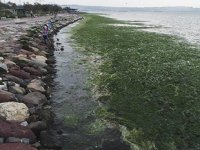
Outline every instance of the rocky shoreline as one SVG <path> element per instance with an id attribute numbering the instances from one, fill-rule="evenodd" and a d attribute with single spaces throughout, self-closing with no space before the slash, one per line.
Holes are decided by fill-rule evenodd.
<path id="1" fill-rule="evenodd" d="M 43 43 L 41 35 L 41 27 L 49 18 L 47 17 L 42 19 L 33 21 L 29 20 L 25 22 L 17 24 L 2 25 L 2 27 L 0 22 L 0 31 L 1 35 L 0 40 L 0 149 L 5 150 L 11 149 L 20 150 L 54 149 L 61 149 L 61 143 L 55 141 L 50 137 L 55 137 L 55 134 L 62 134 L 62 132 L 50 130 L 54 114 L 52 113 L 49 98 L 51 94 L 48 82 L 49 77 L 54 71 L 54 66 L 55 60 L 53 57 L 53 52 L 54 52 L 52 36 L 63 27 L 68 25 L 81 19 L 81 17 L 77 15 L 67 14 L 58 15 L 58 16 L 53 24 L 55 29 L 50 36 L 50 40 L 48 44 Z"/>

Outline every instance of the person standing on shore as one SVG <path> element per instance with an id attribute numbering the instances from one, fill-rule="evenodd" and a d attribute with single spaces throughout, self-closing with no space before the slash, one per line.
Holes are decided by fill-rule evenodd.
<path id="1" fill-rule="evenodd" d="M 48 27 L 46 23 L 43 28 L 43 31 L 42 31 L 44 43 L 47 44 L 48 38 Z"/>

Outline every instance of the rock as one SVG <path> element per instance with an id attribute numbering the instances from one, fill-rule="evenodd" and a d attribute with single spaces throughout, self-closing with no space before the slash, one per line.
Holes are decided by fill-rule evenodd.
<path id="1" fill-rule="evenodd" d="M 26 57 L 33 54 L 32 52 L 22 49 L 17 53 L 23 55 L 25 57 Z"/>
<path id="2" fill-rule="evenodd" d="M 51 106 L 47 105 L 45 106 L 41 109 L 40 110 L 39 112 L 40 116 L 39 115 L 40 119 L 40 120 L 44 120 L 47 124 L 47 125 L 51 125 L 53 123 L 55 114 L 53 113 L 52 108 Z"/>
<path id="3" fill-rule="evenodd" d="M 41 121 L 36 121 L 38 122 L 31 122 L 28 126 L 31 130 L 35 132 L 39 132 L 46 129 L 47 128 L 47 124 L 45 122 Z"/>
<path id="4" fill-rule="evenodd" d="M 4 102 L 15 101 L 15 99 L 16 99 L 14 94 L 3 90 L 0 90 L 0 103 Z"/>
<path id="5" fill-rule="evenodd" d="M 14 68 L 10 68 L 12 69 L 9 69 L 9 74 L 10 74 L 19 78 L 24 79 L 31 79 L 30 73 L 28 73 L 23 70 L 18 69 Z"/>
<path id="6" fill-rule="evenodd" d="M 38 55 L 33 55 L 35 54 L 31 55 L 31 60 L 34 60 L 38 62 L 45 63 L 47 59 L 46 57 Z"/>
<path id="7" fill-rule="evenodd" d="M 62 147 L 62 136 L 57 133 L 56 131 L 52 130 L 48 131 L 42 131 L 40 134 L 41 145 L 45 147 L 45 148 L 54 149 L 61 149 Z"/>
<path id="8" fill-rule="evenodd" d="M 1 79 L 0 81 L 0 90 L 7 90 L 7 83 L 2 81 Z"/>
<path id="9" fill-rule="evenodd" d="M 5 63 L 1 63 L 0 61 L 0 71 L 4 71 L 2 72 L 7 73 L 8 71 L 7 65 Z"/>
<path id="10" fill-rule="evenodd" d="M 7 143 L 3 144 L 0 144 L 0 150 L 38 150 L 36 148 L 32 147 L 29 145 L 18 143 Z"/>
<path id="11" fill-rule="evenodd" d="M 9 137 L 6 139 L 6 143 L 20 143 L 29 144 L 30 142 L 30 140 L 26 138 L 19 138 L 13 137 Z"/>
<path id="12" fill-rule="evenodd" d="M 12 75 L 5 75 L 5 77 L 7 80 L 12 81 L 21 85 L 22 87 L 26 87 L 27 85 L 27 84 L 24 80 L 19 78 Z"/>
<path id="13" fill-rule="evenodd" d="M 30 140 L 30 143 L 35 143 L 36 141 L 36 137 L 34 133 L 33 134 L 32 130 L 27 127 L 22 126 L 16 123 L 7 121 L 0 119 L 0 137 L 8 138 L 11 137 L 22 138 L 26 138 Z"/>
<path id="14" fill-rule="evenodd" d="M 28 122 L 26 121 L 24 121 L 19 124 L 22 126 L 28 126 Z"/>
<path id="15" fill-rule="evenodd" d="M 0 137 L 0 144 L 3 144 L 5 140 L 3 137 Z"/>
<path id="16" fill-rule="evenodd" d="M 32 75 L 41 76 L 42 75 L 42 71 L 41 71 L 38 69 L 36 69 L 32 67 L 24 67 L 23 70 L 24 70 Z"/>
<path id="17" fill-rule="evenodd" d="M 26 90 L 24 88 L 16 86 L 10 86 L 9 89 L 10 92 L 16 94 L 20 94 L 24 95 L 26 92 Z"/>
<path id="18" fill-rule="evenodd" d="M 36 61 L 38 60 L 33 58 L 31 60 L 26 58 L 27 57 L 23 55 L 19 55 L 14 58 L 16 59 L 15 62 L 22 61 L 26 63 L 28 65 L 36 67 L 45 67 L 48 65 L 45 63 L 40 61 Z"/>
<path id="19" fill-rule="evenodd" d="M 47 102 L 47 99 L 45 95 L 39 92 L 33 92 L 29 93 L 22 98 L 22 100 L 23 102 L 28 104 L 39 105 L 43 104 Z"/>
<path id="20" fill-rule="evenodd" d="M 7 66 L 9 68 L 18 66 L 16 64 L 16 63 L 7 59 L 5 59 L 4 62 Z"/>
<path id="21" fill-rule="evenodd" d="M 1 116 L 6 118 L 6 120 L 11 120 L 21 122 L 28 118 L 29 116 L 29 112 L 28 108 L 25 104 L 16 102 L 7 102 L 3 103 L 0 103 L 0 114 Z"/>
<path id="22" fill-rule="evenodd" d="M 44 89 L 44 84 L 45 86 L 44 82 L 43 82 L 40 80 L 35 79 L 31 80 L 31 81 L 27 86 L 27 88 L 31 90 L 32 91 L 38 91 L 43 93 L 47 90 Z"/>
<path id="23" fill-rule="evenodd" d="M 38 48 L 34 47 L 30 47 L 34 52 L 38 52 L 40 50 Z"/>

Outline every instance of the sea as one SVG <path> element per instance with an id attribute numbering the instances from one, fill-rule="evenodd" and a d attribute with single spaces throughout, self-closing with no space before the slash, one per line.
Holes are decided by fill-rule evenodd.
<path id="1" fill-rule="evenodd" d="M 180 38 L 198 46 L 200 45 L 200 8 L 184 7 L 162 7 L 140 8 L 127 8 L 99 7 L 94 7 L 88 6 L 90 7 L 82 6 L 71 6 L 77 8 L 78 10 L 87 12 L 92 13 L 98 13 L 102 15 L 120 20 L 131 21 L 141 23 L 148 27 L 150 26 L 150 27 L 154 26 L 157 28 L 152 28 L 144 29 L 147 31 L 151 32 L 155 32 L 172 35 L 176 36 Z"/>

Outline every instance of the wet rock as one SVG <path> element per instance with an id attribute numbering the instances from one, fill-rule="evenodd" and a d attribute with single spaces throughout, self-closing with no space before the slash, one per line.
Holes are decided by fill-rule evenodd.
<path id="1" fill-rule="evenodd" d="M 12 81 L 21 85 L 22 87 L 26 87 L 27 85 L 27 84 L 24 80 L 19 78 L 12 75 L 5 75 L 5 77 L 7 80 Z"/>
<path id="2" fill-rule="evenodd" d="M 28 108 L 25 104 L 16 102 L 7 102 L 3 103 L 0 103 L 0 116 L 5 117 L 7 121 L 8 120 L 11 120 L 21 122 L 28 118 L 29 117 L 29 113 Z"/>
<path id="3" fill-rule="evenodd" d="M 45 147 L 45 148 L 54 149 L 61 149 L 62 147 L 62 136 L 57 133 L 56 131 L 52 130 L 48 131 L 42 131 L 40 134 L 41 145 Z"/>
<path id="4" fill-rule="evenodd" d="M 38 150 L 36 148 L 32 147 L 29 145 L 18 143 L 6 143 L 4 144 L 0 144 L 0 149 L 3 150 Z"/>
<path id="5" fill-rule="evenodd" d="M 28 89 L 32 91 L 36 91 L 44 93 L 46 90 L 44 88 L 45 85 L 44 82 L 43 82 L 40 80 L 35 79 L 31 80 L 31 81 L 27 86 Z"/>
<path id="6" fill-rule="evenodd" d="M 9 74 L 10 74 L 19 78 L 24 79 L 30 79 L 31 78 L 30 73 L 28 73 L 23 70 L 21 70 L 16 68 L 12 68 L 10 69 L 9 70 Z"/>
<path id="7" fill-rule="evenodd" d="M 36 69 L 32 67 L 24 67 L 23 70 L 24 70 L 32 75 L 41 76 L 42 75 L 42 71 L 41 71 L 38 69 Z"/>
<path id="8" fill-rule="evenodd" d="M 15 99 L 16 99 L 14 94 L 3 90 L 0 90 L 0 103 L 4 102 L 15 101 Z"/>
<path id="9" fill-rule="evenodd" d="M 37 133 L 39 133 L 41 131 L 46 129 L 47 128 L 47 124 L 45 122 L 41 121 L 36 121 L 38 122 L 31 122 L 28 126 L 31 130 Z"/>
<path id="10" fill-rule="evenodd" d="M 46 121 L 45 122 L 48 124 L 46 125 L 51 125 L 52 124 L 54 120 L 54 116 L 55 116 L 52 110 L 52 107 L 48 105 L 44 106 L 39 112 L 40 116 L 39 114 L 40 120 Z"/>
<path id="11" fill-rule="evenodd" d="M 0 137 L 8 138 L 11 137 L 22 138 L 26 138 L 30 140 L 30 143 L 35 143 L 36 141 L 36 137 L 34 133 L 27 127 L 22 126 L 16 123 L 7 121 L 0 119 Z"/>
<path id="12" fill-rule="evenodd" d="M 11 93 L 24 95 L 26 92 L 26 90 L 24 88 L 16 86 L 11 86 L 10 85 L 9 90 Z"/>
<path id="13" fill-rule="evenodd" d="M 43 104 L 47 102 L 47 99 L 45 95 L 39 92 L 32 92 L 30 93 L 29 93 L 22 98 L 23 102 L 28 104 L 39 105 Z"/>

